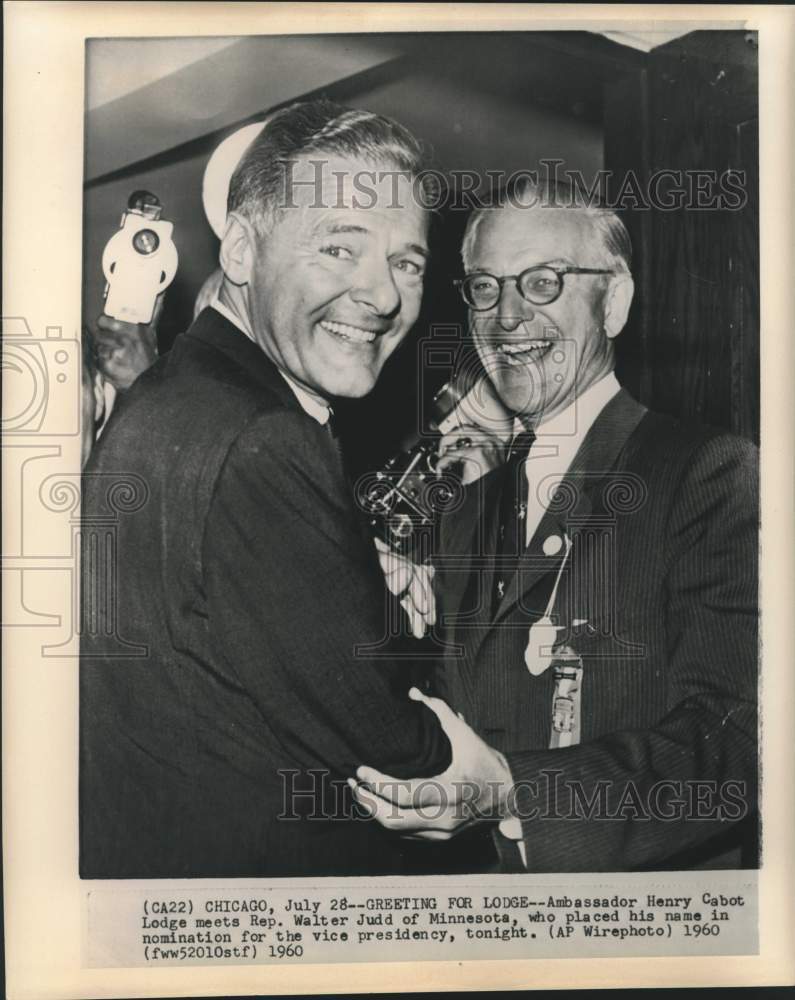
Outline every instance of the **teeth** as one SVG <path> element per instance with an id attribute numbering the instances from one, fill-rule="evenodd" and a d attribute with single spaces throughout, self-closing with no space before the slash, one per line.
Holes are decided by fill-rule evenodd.
<path id="1" fill-rule="evenodd" d="M 514 343 L 506 343 L 499 345 L 498 351 L 506 356 L 506 363 L 511 366 L 519 366 L 532 359 L 533 355 L 549 347 L 552 341 L 547 340 L 529 340 L 529 341 Z"/>
<path id="2" fill-rule="evenodd" d="M 323 320 L 320 324 L 325 330 L 338 336 L 344 339 L 361 343 L 368 343 L 374 341 L 376 336 L 375 332 L 362 329 L 338 322 Z"/>
<path id="3" fill-rule="evenodd" d="M 509 343 L 501 344 L 498 349 L 500 352 L 511 355 L 526 353 L 535 350 L 548 347 L 552 343 L 548 340 L 534 340 L 517 343 Z"/>

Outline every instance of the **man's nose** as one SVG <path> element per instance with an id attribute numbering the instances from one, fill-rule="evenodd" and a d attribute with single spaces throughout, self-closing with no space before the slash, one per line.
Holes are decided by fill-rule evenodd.
<path id="1" fill-rule="evenodd" d="M 508 331 L 515 330 L 523 321 L 532 321 L 535 315 L 531 305 L 520 293 L 515 280 L 511 279 L 503 282 L 501 288 L 496 310 L 496 319 L 501 329 Z"/>
<path id="2" fill-rule="evenodd" d="M 358 273 L 356 282 L 350 293 L 354 301 L 365 306 L 379 316 L 390 317 L 398 311 L 401 303 L 400 293 L 394 278 L 391 264 L 386 261 L 382 263 L 372 262 L 361 267 Z"/>

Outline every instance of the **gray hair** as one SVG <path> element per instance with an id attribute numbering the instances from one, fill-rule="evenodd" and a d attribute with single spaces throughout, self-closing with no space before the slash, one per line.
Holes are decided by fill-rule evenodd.
<path id="1" fill-rule="evenodd" d="M 321 153 L 357 157 L 404 172 L 412 181 L 421 178 L 429 163 L 429 156 L 424 147 L 407 129 L 392 119 L 365 110 L 349 109 L 324 99 L 291 105 L 276 112 L 268 120 L 267 125 L 246 150 L 231 178 L 227 204 L 227 212 L 238 211 L 262 231 L 272 219 L 285 192 L 285 165 L 306 154 Z"/>
<path id="2" fill-rule="evenodd" d="M 553 208 L 583 212 L 592 222 L 594 231 L 600 239 L 610 267 L 621 273 L 630 273 L 632 258 L 631 240 L 624 223 L 615 211 L 601 206 L 579 188 L 559 180 L 538 182 L 531 174 L 523 173 L 509 186 L 497 192 L 488 206 L 476 209 L 468 220 L 463 239 L 461 253 L 464 267 L 468 268 L 474 243 L 480 223 L 489 211 L 511 206 L 519 210 Z"/>

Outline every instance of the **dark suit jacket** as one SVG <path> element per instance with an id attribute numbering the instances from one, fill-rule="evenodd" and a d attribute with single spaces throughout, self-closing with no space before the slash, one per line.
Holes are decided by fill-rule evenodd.
<path id="1" fill-rule="evenodd" d="M 387 595 L 372 543 L 362 531 L 332 436 L 301 409 L 293 393 L 259 348 L 213 309 L 207 309 L 167 355 L 139 380 L 115 412 L 89 463 L 83 491 L 83 627 L 80 686 L 80 870 L 83 877 L 136 877 L 400 873 L 400 843 L 371 822 L 354 819 L 343 781 L 363 762 L 402 776 L 437 774 L 449 765 L 449 744 L 431 712 L 408 699 L 404 662 L 356 656 L 354 646 L 377 643 L 383 636 Z M 116 555 L 110 561 L 96 556 L 111 532 Z M 290 788 L 305 792 L 291 801 Z"/>
<path id="2" fill-rule="evenodd" d="M 506 753 L 515 781 L 529 870 L 547 872 L 702 866 L 740 867 L 737 843 L 755 807 L 757 776 L 757 449 L 743 440 L 648 412 L 622 390 L 603 410 L 585 438 L 562 485 L 523 555 L 492 622 L 487 608 L 497 527 L 500 470 L 470 487 L 464 507 L 444 521 L 443 558 L 437 577 L 450 649 L 440 691 L 490 743 Z M 552 669 L 534 678 L 523 662 L 529 624 L 543 613 L 563 554 L 544 555 L 543 540 L 567 531 L 574 544 L 555 607 L 556 624 L 568 626 L 577 618 L 588 622 L 557 634 L 583 657 L 580 745 L 549 750 L 554 682 Z M 511 864 L 507 841 L 497 838 L 503 858 Z"/>

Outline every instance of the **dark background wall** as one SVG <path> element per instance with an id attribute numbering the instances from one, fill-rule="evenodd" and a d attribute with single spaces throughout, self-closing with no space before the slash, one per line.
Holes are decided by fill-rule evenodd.
<path id="1" fill-rule="evenodd" d="M 745 203 L 737 210 L 722 210 L 697 197 L 695 207 L 664 211 L 630 210 L 624 214 L 636 252 L 635 274 L 640 293 L 627 331 L 620 337 L 625 381 L 642 401 L 664 412 L 695 418 L 759 441 L 759 231 L 758 208 L 758 82 L 756 33 L 739 31 L 699 31 L 653 50 L 641 63 L 605 87 L 605 162 L 619 177 L 629 167 L 645 182 L 663 168 L 720 177 L 728 170 L 741 171 Z"/>
<path id="2" fill-rule="evenodd" d="M 674 414 L 700 417 L 755 439 L 758 435 L 758 241 L 756 198 L 756 52 L 745 32 L 695 33 L 645 54 L 584 32 L 333 36 L 240 39 L 194 62 L 152 79 L 146 40 L 89 43 L 87 54 L 86 179 L 84 227 L 84 320 L 89 326 L 102 309 L 101 254 L 133 189 L 154 190 L 173 223 L 181 266 L 168 292 L 160 332 L 162 350 L 189 324 L 196 291 L 217 263 L 217 241 L 204 218 L 200 185 L 206 161 L 220 139 L 243 123 L 297 98 L 320 95 L 396 117 L 430 145 L 441 168 L 476 171 L 534 169 L 541 159 L 556 159 L 590 179 L 601 167 L 646 177 L 658 167 L 739 167 L 749 171 L 750 201 L 743 212 L 628 212 L 636 253 L 637 302 L 619 344 L 619 375 L 644 403 Z M 443 212 L 420 321 L 368 400 L 340 408 L 361 465 L 382 461 L 417 418 L 419 397 L 426 397 L 446 376 L 443 366 L 422 378 L 417 365 L 419 343 L 439 324 L 463 332 L 465 316 L 449 282 L 459 273 L 458 248 L 465 213 Z M 118 76 L 149 64 L 140 86 L 108 103 L 97 96 L 97 84 L 109 59 Z"/>

